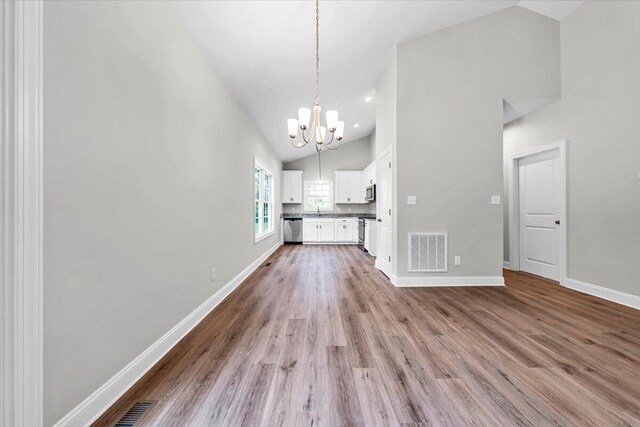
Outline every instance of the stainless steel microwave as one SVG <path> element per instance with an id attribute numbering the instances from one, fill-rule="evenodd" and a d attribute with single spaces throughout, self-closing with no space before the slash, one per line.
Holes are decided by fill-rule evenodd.
<path id="1" fill-rule="evenodd" d="M 373 184 L 366 187 L 365 197 L 365 201 L 367 202 L 371 202 L 375 201 L 376 197 L 376 186 L 377 185 Z"/>

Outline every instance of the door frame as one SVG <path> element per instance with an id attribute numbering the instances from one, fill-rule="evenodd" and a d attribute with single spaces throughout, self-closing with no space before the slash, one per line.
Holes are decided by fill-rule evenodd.
<path id="1" fill-rule="evenodd" d="M 0 162 L 2 169 L 0 176 L 1 209 L 0 240 L 0 406 L 0 426 L 43 426 L 43 182 L 43 82 L 42 78 L 43 60 L 43 0 L 28 1 L 0 1 L 0 56 L 2 63 L 0 70 L 0 106 L 3 125 L 0 134 Z"/>
<path id="2" fill-rule="evenodd" d="M 509 198 L 510 202 L 509 213 L 509 268 L 514 271 L 520 271 L 520 228 L 519 183 L 519 164 L 521 160 L 536 154 L 557 150 L 560 170 L 560 209 L 559 216 L 561 225 L 558 229 L 559 247 L 560 247 L 558 264 L 559 270 L 559 283 L 565 284 L 567 276 L 567 238 L 568 174 L 568 140 L 564 139 L 557 142 L 542 146 L 529 149 L 511 156 L 509 164 Z"/>

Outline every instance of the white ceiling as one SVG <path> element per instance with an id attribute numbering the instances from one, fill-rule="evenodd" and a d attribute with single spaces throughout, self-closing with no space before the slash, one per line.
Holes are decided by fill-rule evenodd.
<path id="1" fill-rule="evenodd" d="M 312 107 L 315 88 L 315 1 L 175 1 L 174 6 L 195 38 L 211 57 L 212 61 L 244 108 L 248 111 L 282 160 L 289 161 L 312 154 L 315 148 L 296 149 L 292 147 L 287 132 L 286 119 L 295 117 L 300 106 Z M 375 96 L 374 89 L 395 44 L 518 4 L 518 0 L 436 1 L 338 1 L 322 0 L 320 4 L 321 83 L 320 100 L 324 110 L 337 109 L 345 123 L 345 143 L 370 135 L 375 126 L 375 100 L 368 103 L 364 101 L 367 96 Z M 559 20 L 583 1 L 539 1 L 525 0 L 523 6 Z"/>

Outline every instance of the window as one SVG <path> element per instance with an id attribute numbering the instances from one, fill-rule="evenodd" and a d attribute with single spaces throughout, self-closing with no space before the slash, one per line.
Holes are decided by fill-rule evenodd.
<path id="1" fill-rule="evenodd" d="M 254 234 L 256 243 L 274 233 L 274 222 L 273 196 L 274 180 L 272 172 L 256 157 L 254 161 Z"/>
<path id="2" fill-rule="evenodd" d="M 304 192 L 304 211 L 333 211 L 333 181 L 305 181 Z"/>

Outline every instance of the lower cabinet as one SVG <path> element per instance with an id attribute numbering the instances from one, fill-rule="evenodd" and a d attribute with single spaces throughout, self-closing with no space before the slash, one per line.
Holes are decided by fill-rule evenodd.
<path id="1" fill-rule="evenodd" d="M 335 224 L 332 222 L 319 222 L 319 226 L 318 241 L 321 242 L 331 242 L 335 241 Z"/>
<path id="2" fill-rule="evenodd" d="M 303 242 L 335 242 L 335 221 L 332 219 L 311 219 L 303 218 Z"/>
<path id="3" fill-rule="evenodd" d="M 303 243 L 358 243 L 357 218 L 338 218 L 334 219 L 324 218 L 317 219 L 313 218 L 303 218 Z"/>

